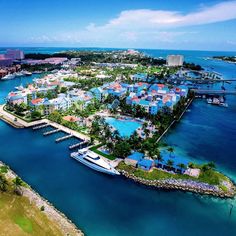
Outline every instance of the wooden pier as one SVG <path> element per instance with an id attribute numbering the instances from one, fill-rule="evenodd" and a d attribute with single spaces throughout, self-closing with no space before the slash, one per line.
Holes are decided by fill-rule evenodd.
<path id="1" fill-rule="evenodd" d="M 67 135 L 59 138 L 54 141 L 57 143 L 58 143 L 68 139 L 74 137 L 71 133 L 70 135 Z"/>
<path id="2" fill-rule="evenodd" d="M 34 125 L 33 130 L 36 130 L 44 128 L 50 126 L 50 124 L 41 124 L 43 125 L 35 126 Z"/>
<path id="3" fill-rule="evenodd" d="M 71 150 L 78 147 L 81 148 L 81 146 L 88 143 L 88 141 L 82 141 L 84 142 L 77 143 L 73 145 L 69 146 L 70 151 Z"/>
<path id="4" fill-rule="evenodd" d="M 57 133 L 58 132 L 62 130 L 59 129 L 56 129 L 43 133 L 43 136 L 47 136 L 51 134 Z"/>

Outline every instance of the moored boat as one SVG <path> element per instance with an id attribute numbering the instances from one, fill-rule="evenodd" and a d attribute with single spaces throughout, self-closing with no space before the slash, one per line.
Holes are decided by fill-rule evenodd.
<path id="1" fill-rule="evenodd" d="M 3 80 L 10 80 L 15 78 L 15 75 L 13 74 L 8 74 L 1 79 Z"/>
<path id="2" fill-rule="evenodd" d="M 113 175 L 119 175 L 120 173 L 106 161 L 101 157 L 86 148 L 78 150 L 78 152 L 71 153 L 71 157 L 83 164 L 97 171 L 108 174 Z"/>

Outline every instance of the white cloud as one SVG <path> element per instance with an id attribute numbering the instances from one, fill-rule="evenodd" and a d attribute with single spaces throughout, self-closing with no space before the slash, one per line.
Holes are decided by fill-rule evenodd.
<path id="1" fill-rule="evenodd" d="M 102 26 L 97 26 L 97 27 L 93 24 L 92 30 L 99 29 L 123 29 L 123 30 L 132 28 L 133 29 L 143 29 L 141 28 L 150 29 L 156 29 L 174 27 L 180 27 L 187 26 L 200 25 L 219 22 L 230 20 L 236 18 L 236 1 L 227 1 L 215 5 L 210 7 L 203 7 L 197 11 L 186 14 L 182 14 L 181 12 L 172 11 L 154 10 L 145 9 L 133 10 L 129 10 L 121 12 L 117 18 L 112 19 L 106 24 Z"/>
<path id="2" fill-rule="evenodd" d="M 129 10 L 123 11 L 116 17 L 110 20 L 105 24 L 100 26 L 93 23 L 90 24 L 86 27 L 75 32 L 68 32 L 64 34 L 60 34 L 49 36 L 36 37 L 33 41 L 56 42 L 80 43 L 82 45 L 88 45 L 115 46 L 120 47 L 118 46 L 143 45 L 148 45 L 155 44 L 158 48 L 158 43 L 166 42 L 168 44 L 172 43 L 180 39 L 183 43 L 189 40 L 187 36 L 194 33 L 197 34 L 197 32 L 190 32 L 186 30 L 181 30 L 182 27 L 201 25 L 226 21 L 236 19 L 236 0 L 232 1 L 225 1 L 208 7 L 202 5 L 197 11 L 183 14 L 185 13 L 175 11 L 153 10 L 147 9 Z"/>

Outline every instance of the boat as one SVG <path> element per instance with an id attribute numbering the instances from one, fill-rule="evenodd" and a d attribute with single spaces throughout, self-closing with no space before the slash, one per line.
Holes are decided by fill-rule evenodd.
<path id="1" fill-rule="evenodd" d="M 33 74 L 41 74 L 43 72 L 41 71 L 34 71 Z"/>
<path id="2" fill-rule="evenodd" d="M 21 91 L 24 89 L 23 85 L 21 84 L 20 86 L 16 86 L 15 89 Z"/>
<path id="3" fill-rule="evenodd" d="M 219 106 L 228 107 L 228 104 L 226 103 L 220 103 Z"/>
<path id="4" fill-rule="evenodd" d="M 228 107 L 228 104 L 223 101 L 222 99 L 214 98 L 208 98 L 207 101 L 208 104 L 216 105 L 224 107 Z"/>
<path id="5" fill-rule="evenodd" d="M 32 75 L 32 73 L 28 71 L 25 70 L 21 72 L 26 76 L 28 76 Z"/>
<path id="6" fill-rule="evenodd" d="M 71 157 L 83 164 L 97 171 L 108 174 L 113 175 L 119 175 L 120 173 L 106 161 L 95 153 L 85 148 L 82 149 L 78 150 L 78 152 L 71 153 Z"/>
<path id="7" fill-rule="evenodd" d="M 25 75 L 21 72 L 17 72 L 15 73 L 14 73 L 16 77 L 20 77 Z"/>
<path id="8" fill-rule="evenodd" d="M 13 74 L 8 74 L 1 79 L 3 80 L 10 80 L 15 78 L 15 75 Z"/>

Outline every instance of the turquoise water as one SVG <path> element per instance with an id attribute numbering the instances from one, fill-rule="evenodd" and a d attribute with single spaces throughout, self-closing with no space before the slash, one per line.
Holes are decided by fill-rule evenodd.
<path id="1" fill-rule="evenodd" d="M 10 91 L 14 91 L 16 86 L 17 87 L 20 86 L 22 84 L 23 86 L 27 86 L 25 85 L 32 83 L 32 81 L 33 79 L 38 77 L 42 75 L 36 74 L 32 74 L 34 75 L 28 76 L 16 77 L 15 79 L 11 80 L 4 80 L 0 81 L 0 104 L 3 104 L 7 95 Z"/>
<path id="2" fill-rule="evenodd" d="M 169 191 L 157 190 L 139 185 L 121 177 L 112 177 L 98 173 L 69 158 L 69 152 L 68 147 L 73 140 L 69 140 L 55 145 L 56 134 L 46 137 L 42 136 L 43 130 L 38 131 L 15 129 L 0 120 L 0 159 L 11 166 L 17 173 L 37 191 L 68 216 L 80 228 L 88 235 L 102 236 L 135 235 L 175 235 L 179 236 L 220 235 L 229 236 L 236 235 L 236 205 L 235 200 L 226 200 L 175 191 Z M 236 134 L 236 96 L 226 96 L 229 108 L 208 105 L 202 100 L 197 100 L 190 106 L 190 111 L 186 113 L 180 123 L 175 126 L 164 139 L 174 146 L 177 153 L 195 160 L 204 161 L 215 161 L 218 167 L 236 181 L 236 160 L 235 156 Z M 236 66 L 223 62 L 213 63 L 216 71 L 223 73 L 225 77 L 232 78 L 236 76 Z M 0 94 L 1 100 L 7 92 L 5 90 L 9 90 L 15 86 L 16 81 L 0 82 Z M 191 57 L 197 61 L 203 54 L 209 56 L 209 52 L 194 52 Z M 153 55 L 158 56 L 160 51 L 149 50 Z M 234 206 L 231 216 L 229 216 L 230 204 Z M 202 63 L 206 66 L 211 62 L 203 60 Z M 227 87 L 234 87 L 235 83 Z"/>
<path id="3" fill-rule="evenodd" d="M 139 122 L 134 120 L 124 120 L 112 118 L 110 117 L 111 118 L 106 118 L 106 122 L 110 125 L 115 129 L 119 131 L 119 134 L 123 137 L 129 137 L 133 134 L 135 130 L 142 126 L 143 125 Z"/>

